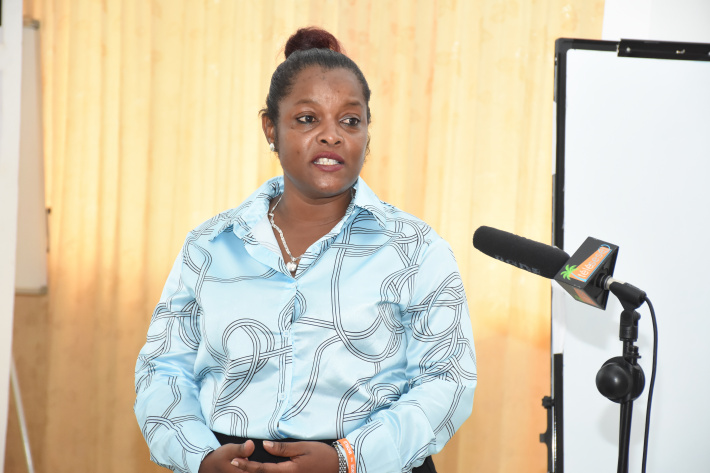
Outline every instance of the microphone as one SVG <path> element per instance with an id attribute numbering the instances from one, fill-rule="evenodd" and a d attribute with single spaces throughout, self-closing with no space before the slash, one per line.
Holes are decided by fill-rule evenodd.
<path id="1" fill-rule="evenodd" d="M 554 279 L 558 272 L 570 258 L 568 254 L 559 248 L 554 247 L 507 232 L 486 226 L 480 226 L 473 235 L 473 246 L 480 251 L 489 256 L 522 269 L 549 279 Z"/>
<path id="2" fill-rule="evenodd" d="M 473 238 L 473 246 L 488 256 L 549 279 L 553 279 L 574 298 L 579 301 L 604 310 L 607 303 L 609 290 L 613 283 L 633 287 L 612 278 L 618 252 L 618 246 L 594 238 L 588 237 L 582 245 L 571 257 L 561 249 L 525 238 L 508 232 L 481 225 L 475 232 Z"/>

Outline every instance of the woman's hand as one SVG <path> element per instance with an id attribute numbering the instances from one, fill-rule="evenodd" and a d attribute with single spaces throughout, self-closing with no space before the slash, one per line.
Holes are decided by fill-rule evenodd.
<path id="1" fill-rule="evenodd" d="M 209 453 L 202 461 L 199 468 L 198 473 L 235 473 L 239 470 L 232 465 L 234 458 L 242 461 L 253 453 L 255 447 L 253 441 L 249 440 L 242 444 L 226 444 Z"/>
<path id="2" fill-rule="evenodd" d="M 338 473 L 339 467 L 338 455 L 334 447 L 321 442 L 308 441 L 294 442 L 276 442 L 264 441 L 264 448 L 267 452 L 277 456 L 290 457 L 289 461 L 278 463 L 260 463 L 247 460 L 245 456 L 241 458 L 235 458 L 232 463 L 236 468 L 236 472 L 259 473 Z M 199 473 L 203 473 L 201 468 Z"/>

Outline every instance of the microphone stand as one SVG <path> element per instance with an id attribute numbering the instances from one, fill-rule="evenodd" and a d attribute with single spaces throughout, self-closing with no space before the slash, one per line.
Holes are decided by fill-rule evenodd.
<path id="1" fill-rule="evenodd" d="M 630 439 L 632 419 L 633 401 L 639 397 L 644 390 L 645 378 L 642 368 L 637 362 L 640 357 L 638 347 L 634 345 L 638 338 L 638 323 L 640 316 L 636 309 L 642 305 L 646 298 L 646 294 L 634 286 L 607 278 L 604 284 L 621 302 L 623 309 L 620 318 L 619 338 L 623 343 L 622 356 L 612 358 L 605 363 L 597 374 L 596 383 L 600 393 L 611 400 L 620 404 L 620 412 L 618 473 L 628 473 Z"/>

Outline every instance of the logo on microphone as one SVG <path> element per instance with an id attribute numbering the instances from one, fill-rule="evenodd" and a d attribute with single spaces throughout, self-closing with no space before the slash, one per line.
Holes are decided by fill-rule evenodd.
<path id="1" fill-rule="evenodd" d="M 560 275 L 565 279 L 570 280 L 573 278 L 586 283 L 588 279 L 611 252 L 611 248 L 608 244 L 603 244 L 580 265 L 567 265 Z"/>
<path id="2" fill-rule="evenodd" d="M 494 258 L 500 261 L 507 263 L 534 274 L 541 275 L 540 269 L 528 266 L 528 265 L 509 259 L 504 258 L 498 255 L 495 255 Z"/>
<path id="3" fill-rule="evenodd" d="M 588 236 L 580 247 L 564 265 L 562 269 L 556 272 L 555 280 L 575 299 L 601 309 L 605 309 L 609 291 L 598 285 L 597 275 L 604 274 L 612 276 L 618 252 L 618 246 Z"/>

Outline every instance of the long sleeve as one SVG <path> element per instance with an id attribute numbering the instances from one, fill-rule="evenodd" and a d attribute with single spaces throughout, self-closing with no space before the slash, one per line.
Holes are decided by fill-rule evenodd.
<path id="1" fill-rule="evenodd" d="M 220 445 L 206 424 L 199 404 L 199 383 L 195 380 L 194 365 L 200 338 L 200 325 L 201 308 L 195 296 L 194 286 L 199 280 L 199 273 L 185 264 L 189 238 L 169 275 L 160 300 L 153 314 L 147 336 L 147 340 L 138 357 L 135 374 L 136 400 L 134 408 L 137 419 L 151 452 L 151 460 L 174 471 L 196 473 L 203 458 Z"/>
<path id="2" fill-rule="evenodd" d="M 427 456 L 439 452 L 471 413 L 475 386 L 477 381 L 475 355 L 468 309 L 463 287 L 453 255 L 447 242 L 438 238 L 429 247 L 422 258 L 414 283 L 408 308 L 403 315 L 407 344 L 407 364 L 406 375 L 409 389 L 401 397 L 386 408 L 374 412 L 365 424 L 346 436 L 354 449 L 360 473 L 379 473 L 406 472 L 421 464 Z"/>

